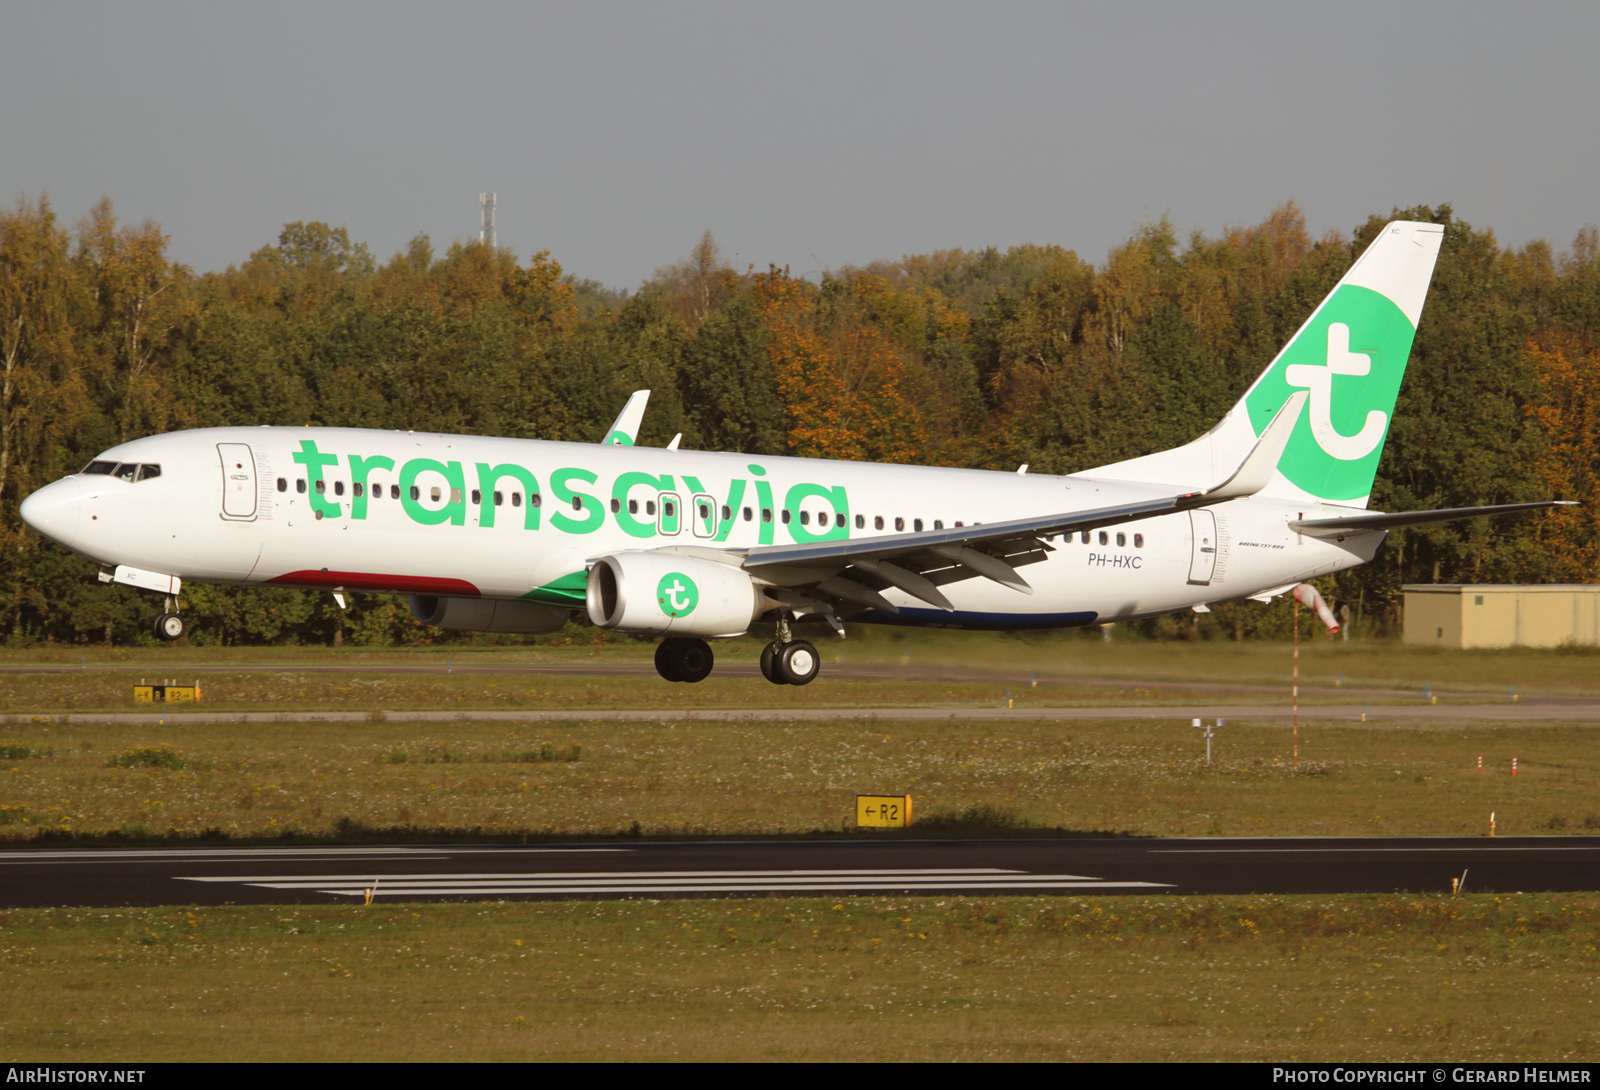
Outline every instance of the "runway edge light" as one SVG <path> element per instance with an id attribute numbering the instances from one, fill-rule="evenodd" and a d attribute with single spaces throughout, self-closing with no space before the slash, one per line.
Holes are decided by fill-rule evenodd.
<path id="1" fill-rule="evenodd" d="M 912 823 L 912 795 L 856 795 L 856 826 L 863 828 L 898 828 L 909 827 Z"/>

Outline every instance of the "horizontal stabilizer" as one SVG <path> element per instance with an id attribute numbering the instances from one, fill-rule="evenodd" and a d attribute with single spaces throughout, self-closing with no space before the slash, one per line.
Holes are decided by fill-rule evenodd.
<path id="1" fill-rule="evenodd" d="M 1385 513 L 1370 513 L 1327 519 L 1294 520 L 1288 526 L 1297 533 L 1324 538 L 1361 530 L 1384 530 L 1439 521 L 1448 521 L 1500 514 L 1547 509 L 1562 506 L 1574 505 L 1575 501 L 1542 501 L 1536 502 L 1434 510 Z"/>

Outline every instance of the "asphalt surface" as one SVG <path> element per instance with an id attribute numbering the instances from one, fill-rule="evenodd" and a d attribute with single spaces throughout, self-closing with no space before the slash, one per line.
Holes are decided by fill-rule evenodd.
<path id="1" fill-rule="evenodd" d="M 370 888 L 376 901 L 663 898 L 693 896 L 1054 895 L 1411 892 L 1445 893 L 1465 873 L 1468 892 L 1600 891 L 1600 837 L 1343 839 L 1057 839 L 965 841 L 872 840 L 863 836 L 844 841 L 745 841 L 585 845 L 196 848 L 135 850 L 17 850 L 0 852 L 0 907 L 360 903 Z"/>

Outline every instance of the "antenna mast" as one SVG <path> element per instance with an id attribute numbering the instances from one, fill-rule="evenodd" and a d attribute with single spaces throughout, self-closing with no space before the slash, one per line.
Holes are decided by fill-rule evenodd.
<path id="1" fill-rule="evenodd" d="M 496 248 L 495 214 L 496 200 L 496 194 L 492 192 L 480 193 L 479 198 L 482 210 L 480 241 L 491 249 Z"/>

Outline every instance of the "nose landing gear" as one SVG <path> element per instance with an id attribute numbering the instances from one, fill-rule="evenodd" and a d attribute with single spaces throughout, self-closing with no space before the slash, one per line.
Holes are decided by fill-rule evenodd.
<path id="1" fill-rule="evenodd" d="M 167 596 L 164 610 L 153 622 L 153 634 L 159 639 L 169 642 L 178 640 L 185 634 L 186 625 L 179 612 L 174 597 Z"/>

